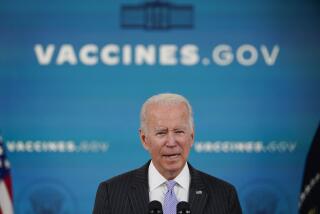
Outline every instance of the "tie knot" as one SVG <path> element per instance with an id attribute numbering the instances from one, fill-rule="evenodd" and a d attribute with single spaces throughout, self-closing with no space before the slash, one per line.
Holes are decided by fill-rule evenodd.
<path id="1" fill-rule="evenodd" d="M 177 183 L 173 180 L 168 180 L 166 183 L 168 190 L 168 191 L 172 191 L 174 187 L 176 184 Z"/>

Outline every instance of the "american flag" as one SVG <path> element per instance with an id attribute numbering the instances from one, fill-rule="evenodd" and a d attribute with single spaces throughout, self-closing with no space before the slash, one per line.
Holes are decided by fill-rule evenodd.
<path id="1" fill-rule="evenodd" d="M 0 214 L 12 214 L 14 213 L 13 208 L 13 203 L 12 186 L 10 172 L 10 165 L 9 160 L 8 162 L 5 152 L 4 145 L 1 135 L 0 137 Z"/>

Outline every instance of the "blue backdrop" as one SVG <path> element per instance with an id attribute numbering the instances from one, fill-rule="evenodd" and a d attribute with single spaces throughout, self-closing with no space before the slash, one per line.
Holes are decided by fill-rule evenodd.
<path id="1" fill-rule="evenodd" d="M 195 167 L 234 184 L 238 191 L 244 213 L 296 213 L 305 157 L 319 122 L 320 114 L 320 59 L 319 3 L 315 1 L 264 1 L 175 0 L 170 2 L 133 0 L 110 1 L 94 0 L 47 1 L 31 0 L 27 2 L 16 0 L 8 1 L 0 0 L 0 130 L 6 144 L 9 159 L 11 163 L 16 213 L 41 213 L 45 210 L 50 210 L 54 213 L 91 213 L 98 183 L 111 177 L 144 164 L 150 157 L 140 144 L 138 135 L 140 107 L 146 98 L 157 93 L 166 92 L 180 93 L 189 99 L 193 107 L 196 127 L 195 144 L 191 152 L 190 161 Z"/>

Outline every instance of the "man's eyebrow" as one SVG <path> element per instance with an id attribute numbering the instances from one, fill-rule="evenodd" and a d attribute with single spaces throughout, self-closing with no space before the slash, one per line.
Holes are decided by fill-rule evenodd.
<path id="1" fill-rule="evenodd" d="M 161 127 L 157 127 L 153 130 L 158 131 L 167 131 L 168 129 L 169 128 Z"/>
<path id="2" fill-rule="evenodd" d="M 174 130 L 184 130 L 188 128 L 185 126 L 180 126 L 173 129 Z"/>

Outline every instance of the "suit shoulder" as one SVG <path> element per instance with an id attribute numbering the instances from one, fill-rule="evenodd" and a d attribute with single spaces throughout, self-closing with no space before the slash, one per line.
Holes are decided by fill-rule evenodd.
<path id="1" fill-rule="evenodd" d="M 111 178 L 107 180 L 100 183 L 96 195 L 94 210 L 94 213 L 128 213 L 129 206 L 128 197 L 128 193 L 131 189 L 132 185 L 131 184 L 134 179 L 140 173 L 139 168 L 119 175 Z"/>
<path id="2" fill-rule="evenodd" d="M 113 177 L 107 180 L 100 183 L 100 185 L 112 187 L 117 186 L 128 186 L 129 183 L 133 182 L 139 180 L 137 181 L 147 182 L 147 178 L 148 168 L 150 161 L 141 167 L 124 173 Z"/>
<path id="3" fill-rule="evenodd" d="M 203 179 L 203 183 L 204 182 L 209 186 L 213 186 L 221 188 L 228 190 L 235 190 L 235 187 L 230 183 L 226 181 L 216 177 L 208 174 L 204 172 L 197 170 L 197 171 L 202 179 Z"/>
<path id="4" fill-rule="evenodd" d="M 111 179 L 104 180 L 106 181 L 101 182 L 102 185 L 118 185 L 116 184 L 124 185 L 122 184 L 126 183 L 130 182 L 131 179 L 134 175 L 137 170 L 137 169 L 133 170 L 132 170 L 121 174 L 110 178 Z"/>

